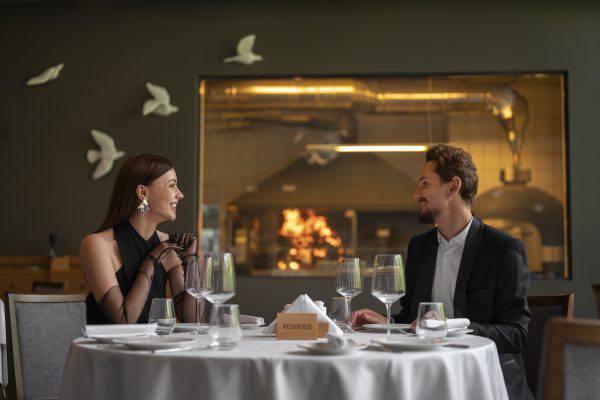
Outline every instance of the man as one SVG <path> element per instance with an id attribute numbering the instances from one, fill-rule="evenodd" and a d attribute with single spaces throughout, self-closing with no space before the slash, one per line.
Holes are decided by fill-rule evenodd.
<path id="1" fill-rule="evenodd" d="M 473 334 L 489 338 L 496 343 L 510 399 L 533 399 L 526 382 L 521 353 L 526 344 L 528 324 L 530 317 L 527 301 L 529 278 L 526 253 L 522 242 L 485 224 L 471 213 L 471 205 L 477 192 L 478 180 L 477 170 L 469 154 L 460 148 L 442 145 L 436 145 L 428 150 L 424 167 L 414 197 L 420 206 L 418 217 L 421 223 L 434 223 L 438 226 L 429 232 L 412 238 L 408 247 L 406 266 L 406 295 L 401 299 L 402 312 L 394 316 L 395 322 L 410 323 L 416 319 L 419 302 L 443 302 L 447 318 L 469 318 Z M 386 323 L 383 316 L 367 309 L 353 312 L 353 320 L 356 325 L 368 323 Z"/>

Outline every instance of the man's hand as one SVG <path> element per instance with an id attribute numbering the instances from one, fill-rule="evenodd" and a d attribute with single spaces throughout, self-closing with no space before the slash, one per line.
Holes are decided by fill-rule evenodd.
<path id="1" fill-rule="evenodd" d="M 380 323 L 387 323 L 387 318 L 369 309 L 363 308 L 352 313 L 352 326 L 362 326 L 363 324 Z"/>

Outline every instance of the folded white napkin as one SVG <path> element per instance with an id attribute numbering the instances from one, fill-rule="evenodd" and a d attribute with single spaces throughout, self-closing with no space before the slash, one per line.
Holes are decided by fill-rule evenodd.
<path id="1" fill-rule="evenodd" d="M 466 329 L 470 324 L 470 320 L 467 318 L 457 318 L 455 319 L 448 319 L 446 320 L 447 328 L 450 329 Z"/>
<path id="2" fill-rule="evenodd" d="M 288 313 L 317 313 L 317 322 L 327 322 L 329 327 L 329 333 L 333 333 L 337 335 L 343 335 L 342 331 L 310 298 L 307 294 L 302 294 L 297 298 L 285 312 Z M 263 331 L 267 334 L 272 334 L 276 332 L 276 328 L 277 318 Z"/>
<path id="3" fill-rule="evenodd" d="M 264 319 L 261 317 L 257 317 L 248 315 L 244 315 L 240 314 L 239 317 L 239 323 L 242 324 L 249 324 L 264 325 Z M 226 323 L 230 321 L 231 317 L 230 315 L 226 314 L 224 316 L 223 314 L 223 319 Z"/>
<path id="4" fill-rule="evenodd" d="M 343 336 L 331 333 L 327 333 L 326 337 L 327 339 L 327 343 L 329 348 L 341 348 L 345 347 L 348 343 L 347 339 Z"/>
<path id="5" fill-rule="evenodd" d="M 421 322 L 424 322 L 425 328 L 433 329 L 438 328 L 444 325 L 446 323 L 442 320 L 428 319 Z"/>
<path id="6" fill-rule="evenodd" d="M 249 324 L 264 325 L 264 318 L 260 317 L 253 316 L 247 315 L 241 315 L 239 316 L 240 324 Z"/>
<path id="7" fill-rule="evenodd" d="M 86 336 L 121 334 L 128 333 L 126 334 L 137 333 L 152 333 L 156 332 L 157 324 L 117 324 L 95 325 L 86 325 L 85 332 Z"/>

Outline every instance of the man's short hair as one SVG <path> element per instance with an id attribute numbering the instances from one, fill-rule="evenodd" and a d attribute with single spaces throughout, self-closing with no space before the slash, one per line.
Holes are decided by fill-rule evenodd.
<path id="1" fill-rule="evenodd" d="M 478 185 L 478 177 L 477 170 L 470 154 L 461 148 L 440 144 L 429 148 L 426 154 L 426 162 L 436 162 L 435 171 L 441 178 L 445 182 L 449 182 L 455 176 L 460 178 L 462 183 L 460 193 L 463 200 L 469 204 L 472 203 L 477 193 Z"/>

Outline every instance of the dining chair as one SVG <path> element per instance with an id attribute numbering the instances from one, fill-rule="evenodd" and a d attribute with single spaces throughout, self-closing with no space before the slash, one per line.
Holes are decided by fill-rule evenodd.
<path id="1" fill-rule="evenodd" d="M 24 399 L 58 399 L 63 366 L 72 340 L 80 336 L 82 327 L 86 324 L 85 294 L 22 294 L 6 293 L 7 313 L 8 355 L 9 364 L 12 368 L 8 386 L 9 390 L 9 397 L 19 400 Z"/>
<path id="2" fill-rule="evenodd" d="M 534 396 L 536 395 L 540 364 L 545 325 L 552 317 L 561 316 L 571 319 L 573 316 L 574 294 L 569 294 L 547 295 L 533 295 L 528 297 L 528 303 L 531 313 L 531 319 L 529 323 L 528 336 L 528 341 L 523 354 L 527 381 L 530 389 Z"/>
<path id="3" fill-rule="evenodd" d="M 0 298 L 0 399 L 4 400 L 6 397 L 6 387 L 8 380 L 7 348 L 6 336 L 5 313 L 5 308 L 4 303 Z"/>
<path id="4" fill-rule="evenodd" d="M 597 312 L 598 318 L 600 318 L 600 284 L 592 284 L 592 288 L 595 296 Z"/>
<path id="5" fill-rule="evenodd" d="M 32 293 L 64 293 L 64 282 L 60 282 L 38 281 L 33 281 L 32 288 Z"/>
<path id="6" fill-rule="evenodd" d="M 540 374 L 538 399 L 547 400 L 597 399 L 600 393 L 600 345 L 600 320 L 570 319 L 562 317 L 554 317 L 549 322 L 545 333 L 544 350 Z"/>

